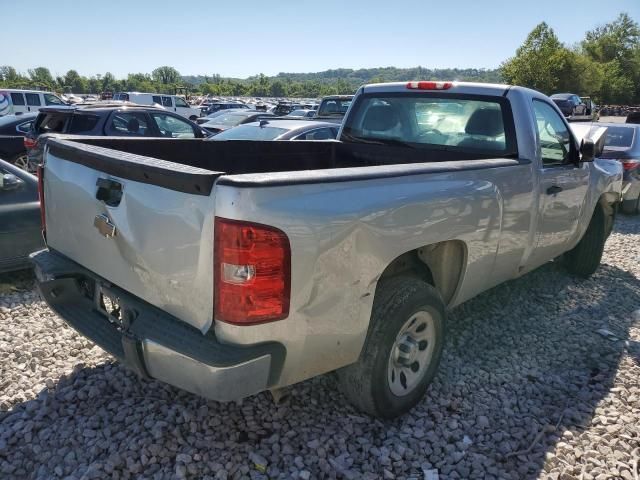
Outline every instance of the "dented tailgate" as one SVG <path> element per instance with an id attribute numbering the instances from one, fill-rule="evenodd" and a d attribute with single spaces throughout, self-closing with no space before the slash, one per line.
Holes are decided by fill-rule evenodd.
<path id="1" fill-rule="evenodd" d="M 65 140 L 53 139 L 47 144 L 45 156 L 44 191 L 46 207 L 47 246 L 63 254 L 102 277 L 204 332 L 211 326 L 213 306 L 213 226 L 214 220 L 213 183 L 220 173 Z"/>

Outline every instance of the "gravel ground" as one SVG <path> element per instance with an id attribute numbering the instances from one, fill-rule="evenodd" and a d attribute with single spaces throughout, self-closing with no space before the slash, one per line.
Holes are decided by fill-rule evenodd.
<path id="1" fill-rule="evenodd" d="M 554 263 L 522 278 L 497 287 L 453 311 L 440 372 L 421 405 L 402 418 L 388 422 L 373 420 L 354 411 L 337 391 L 331 374 L 296 385 L 285 402 L 275 406 L 268 394 L 261 394 L 238 403 L 218 404 L 153 381 L 141 381 L 64 324 L 38 298 L 29 275 L 0 276 L 0 478 L 289 478 L 406 479 L 447 478 L 637 479 L 640 447 L 640 220 L 621 216 L 607 246 L 602 268 L 588 281 L 575 279 Z"/>

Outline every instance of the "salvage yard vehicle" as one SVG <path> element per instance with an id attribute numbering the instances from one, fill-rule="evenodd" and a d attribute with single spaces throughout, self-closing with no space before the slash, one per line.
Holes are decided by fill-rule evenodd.
<path id="1" fill-rule="evenodd" d="M 548 97 L 529 89 L 502 85 L 422 81 L 361 86 L 341 127 L 338 142 L 259 142 L 75 137 L 49 139 L 40 176 L 44 224 L 48 249 L 32 254 L 41 295 L 67 323 L 139 373 L 221 402 L 234 400 L 266 390 L 274 391 L 316 375 L 335 370 L 344 395 L 360 410 L 379 417 L 395 417 L 420 402 L 436 372 L 444 344 L 447 309 L 562 255 L 569 272 L 586 277 L 598 268 L 620 196 L 622 168 L 617 161 L 593 163 L 603 138 L 576 140 L 563 115 Z M 456 115 L 428 115 L 451 104 Z"/>
<path id="2" fill-rule="evenodd" d="M 36 90 L 8 89 L 2 89 L 0 92 L 0 117 L 6 115 L 18 115 L 30 112 L 36 112 L 46 106 L 61 106 L 68 105 L 62 99 L 53 93 Z"/>
<path id="3" fill-rule="evenodd" d="M 29 254 L 44 247 L 44 243 L 41 232 L 41 225 L 40 210 L 38 200 L 38 185 L 36 177 L 12 164 L 0 159 L 0 273 L 17 270 L 31 268 L 32 264 L 29 261 Z"/>
<path id="4" fill-rule="evenodd" d="M 557 93 L 559 94 L 554 94 L 550 97 L 559 108 L 567 119 L 574 120 L 591 120 L 591 113 L 589 112 L 587 104 L 578 95 L 570 93 Z"/>
<path id="5" fill-rule="evenodd" d="M 274 117 L 272 113 L 254 110 L 230 110 L 226 112 L 209 119 L 209 121 L 200 123 L 200 127 L 207 131 L 210 134 L 214 135 L 240 125 L 264 119 L 268 119 Z"/>
<path id="6" fill-rule="evenodd" d="M 289 119 L 286 117 L 277 117 L 279 118 L 268 119 L 258 122 L 249 123 L 232 128 L 218 134 L 209 138 L 208 141 L 238 140 L 246 140 L 261 141 L 272 140 L 276 141 L 285 140 L 333 140 L 337 137 L 339 126 L 331 123 L 300 119 Z"/>
<path id="7" fill-rule="evenodd" d="M 113 95 L 113 100 L 136 103 L 137 104 L 150 106 L 157 105 L 161 106 L 167 110 L 182 116 L 192 121 L 194 121 L 202 115 L 200 108 L 191 107 L 187 102 L 184 97 L 177 95 L 173 95 L 152 93 L 130 92 L 120 92 Z"/>
<path id="8" fill-rule="evenodd" d="M 194 123 L 177 114 L 159 108 L 134 104 L 106 103 L 99 103 L 91 105 L 78 105 L 71 108 L 47 108 L 42 110 L 33 122 L 33 126 L 26 135 L 24 141 L 27 151 L 29 169 L 35 171 L 36 166 L 41 163 L 44 143 L 40 141 L 42 135 L 65 133 L 77 135 L 143 137 L 184 138 L 205 138 L 210 134 Z"/>
<path id="9" fill-rule="evenodd" d="M 24 138 L 27 133 L 32 127 L 33 122 L 38 113 L 26 113 L 19 115 L 6 115 L 0 118 L 0 159 L 4 159 L 28 172 L 35 173 L 35 170 L 30 170 L 26 148 L 24 144 Z"/>
<path id="10" fill-rule="evenodd" d="M 348 109 L 352 102 L 354 95 L 333 95 L 331 96 L 327 96 L 323 98 L 318 109 L 317 116 L 320 117 L 331 116 L 344 117 Z"/>

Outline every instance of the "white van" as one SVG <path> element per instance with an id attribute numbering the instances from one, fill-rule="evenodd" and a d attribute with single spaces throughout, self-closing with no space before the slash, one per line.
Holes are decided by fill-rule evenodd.
<path id="1" fill-rule="evenodd" d="M 158 104 L 165 108 L 193 121 L 201 116 L 201 111 L 197 108 L 192 108 L 183 97 L 175 95 L 156 94 L 152 93 L 130 92 L 120 92 L 113 95 L 113 100 L 126 101 L 132 102 L 141 105 L 151 105 Z"/>
<path id="2" fill-rule="evenodd" d="M 11 89 L 0 89 L 0 116 L 12 114 L 18 115 L 28 112 L 38 112 L 42 107 L 49 106 L 61 106 L 68 105 L 61 98 L 51 92 L 46 92 L 35 90 Z"/>

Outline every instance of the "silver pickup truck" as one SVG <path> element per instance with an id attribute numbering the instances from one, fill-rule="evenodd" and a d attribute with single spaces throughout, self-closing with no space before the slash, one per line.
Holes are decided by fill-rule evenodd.
<path id="1" fill-rule="evenodd" d="M 617 162 L 593 161 L 603 142 L 576 138 L 558 108 L 543 94 L 519 87 L 449 82 L 408 82 L 360 87 L 335 142 L 281 142 L 69 137 L 49 139 L 40 173 L 42 211 L 48 249 L 32 255 L 42 296 L 64 320 L 138 373 L 219 401 L 238 399 L 267 389 L 277 393 L 281 388 L 326 372 L 336 371 L 341 388 L 357 408 L 376 416 L 393 418 L 419 402 L 436 372 L 444 341 L 447 309 L 561 256 L 570 272 L 585 276 L 597 270 L 620 196 L 622 170 Z"/>

